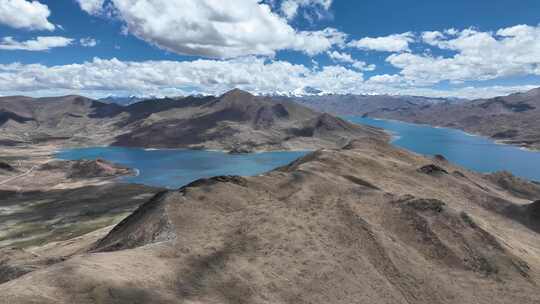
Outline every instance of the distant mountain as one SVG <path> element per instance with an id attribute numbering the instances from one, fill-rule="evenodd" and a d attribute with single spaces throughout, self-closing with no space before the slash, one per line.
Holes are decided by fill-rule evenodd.
<path id="1" fill-rule="evenodd" d="M 70 145 L 106 145 L 173 148 L 219 149 L 241 152 L 260 150 L 316 149 L 327 147 L 335 148 L 346 144 L 350 139 L 374 136 L 386 136 L 379 130 L 371 127 L 355 125 L 327 114 L 322 114 L 295 103 L 286 98 L 266 97 L 259 97 L 240 90 L 234 90 L 218 97 L 211 96 L 201 97 L 192 96 L 178 99 L 165 98 L 141 101 L 125 106 L 97 101 L 79 96 L 67 96 L 55 98 L 1 97 L 0 102 L 0 140 L 11 140 L 31 142 L 62 141 Z"/>
<path id="2" fill-rule="evenodd" d="M 295 97 L 294 101 L 318 111 L 330 113 L 337 115 L 350 115 L 359 116 L 368 115 L 373 112 L 388 111 L 395 111 L 421 108 L 431 104 L 444 103 L 458 103 L 464 100 L 458 99 L 432 98 L 427 97 L 415 96 L 381 95 L 337 95 L 327 94 L 329 95 L 309 96 L 303 96 Z"/>
<path id="3" fill-rule="evenodd" d="M 399 108 L 391 110 L 383 109 L 366 114 L 371 117 L 386 118 L 418 123 L 462 129 L 468 132 L 488 136 L 506 143 L 540 150 L 540 88 L 523 93 L 517 93 L 506 96 L 461 102 L 446 102 L 426 105 L 421 107 Z"/>
<path id="4" fill-rule="evenodd" d="M 113 103 L 120 105 L 126 106 L 129 105 L 145 100 L 150 99 L 155 99 L 155 97 L 148 97 L 128 96 L 124 97 L 116 96 L 110 96 L 108 97 L 99 99 L 99 101 L 110 104 Z"/>
<path id="5" fill-rule="evenodd" d="M 258 97 L 240 90 L 234 90 L 218 97 L 189 97 L 183 100 L 174 102 L 160 102 L 162 109 L 156 110 L 156 104 L 148 100 L 125 108 L 132 117 L 137 116 L 137 121 L 131 131 L 116 138 L 112 145 L 130 146 L 206 148 L 245 151 L 257 150 L 304 149 L 315 149 L 323 147 L 337 147 L 343 145 L 351 138 L 375 136 L 381 132 L 369 127 L 355 125 L 329 115 L 319 113 L 297 104 L 285 98 Z"/>

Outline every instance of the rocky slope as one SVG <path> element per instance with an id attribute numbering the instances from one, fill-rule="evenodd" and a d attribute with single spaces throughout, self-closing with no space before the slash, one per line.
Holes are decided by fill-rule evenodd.
<path id="1" fill-rule="evenodd" d="M 354 125 L 329 115 L 316 112 L 283 98 L 257 97 L 239 90 L 234 90 L 218 97 L 189 97 L 178 99 L 151 100 L 139 102 L 125 107 L 115 104 L 108 104 L 78 96 L 33 99 L 25 97 L 0 97 L 0 140 L 32 143 L 55 142 L 65 145 L 107 145 L 173 148 L 219 149 L 240 151 L 312 149 L 343 146 L 350 139 L 385 135 L 379 130 L 368 127 Z"/>
<path id="2" fill-rule="evenodd" d="M 468 132 L 484 135 L 508 144 L 513 144 L 534 149 L 540 149 L 540 93 L 540 88 L 523 93 L 518 93 L 507 96 L 488 99 L 482 99 L 459 103 L 441 103 L 418 108 L 399 109 L 392 111 L 381 110 L 369 113 L 370 117 L 386 118 L 418 123 L 462 129 Z"/>
<path id="3" fill-rule="evenodd" d="M 77 247 L 79 253 L 0 284 L 0 303 L 427 303 L 539 303 L 540 263 L 539 204 L 536 190 L 520 193 L 519 197 L 514 196 L 513 183 L 493 182 L 494 178 L 471 172 L 448 163 L 443 157 L 427 158 L 396 148 L 374 138 L 351 142 L 342 149 L 326 149 L 315 152 L 287 166 L 257 177 L 219 177 L 195 182 L 176 191 L 163 192 L 153 197 L 104 237 L 92 244 L 87 240 Z"/>

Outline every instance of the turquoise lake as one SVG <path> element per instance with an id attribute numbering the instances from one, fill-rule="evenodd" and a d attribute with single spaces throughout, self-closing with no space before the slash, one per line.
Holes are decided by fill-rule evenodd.
<path id="1" fill-rule="evenodd" d="M 536 181 L 540 181 L 540 152 L 529 151 L 515 146 L 498 144 L 489 138 L 471 135 L 458 130 L 445 128 L 437 128 L 425 125 L 420 125 L 395 121 L 384 120 L 356 117 L 344 117 L 350 121 L 357 123 L 361 123 L 385 129 L 394 134 L 393 144 L 418 153 L 426 155 L 441 154 L 454 163 L 476 171 L 486 173 L 505 170 L 511 172 L 515 175 Z"/>
<path id="2" fill-rule="evenodd" d="M 170 188 L 178 188 L 197 179 L 223 175 L 239 175 L 250 176 L 257 175 L 287 164 L 309 152 L 275 152 L 234 155 L 213 151 L 181 150 L 168 149 L 158 150 L 148 150 L 136 148 L 106 147 L 95 147 L 93 148 L 71 149 L 58 152 L 57 158 L 69 160 L 102 158 L 115 163 L 137 169 L 139 173 L 137 176 L 123 178 L 123 181 Z M 484 173 L 505 170 L 509 171 L 516 175 L 533 180 L 540 181 L 540 153 L 528 151 L 512 146 L 497 144 L 490 139 L 478 136 L 472 136 L 458 130 L 392 121 L 355 117 L 346 117 L 349 121 L 375 126 L 388 130 L 394 134 L 393 144 L 421 154 L 430 155 L 441 154 L 451 161 L 464 167 Z"/>
<path id="3" fill-rule="evenodd" d="M 139 175 L 121 178 L 123 181 L 167 188 L 178 188 L 198 179 L 223 175 L 231 175 L 254 176 L 287 164 L 306 154 L 308 152 L 274 152 L 232 155 L 223 152 L 209 151 L 164 149 L 160 150 L 148 150 L 137 148 L 107 147 L 95 147 L 91 148 L 72 149 L 60 151 L 55 157 L 66 160 L 93 159 L 101 158 L 118 164 L 137 169 Z"/>

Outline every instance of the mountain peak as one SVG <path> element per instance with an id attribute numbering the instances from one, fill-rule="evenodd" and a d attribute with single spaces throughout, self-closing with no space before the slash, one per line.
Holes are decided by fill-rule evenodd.
<path id="1" fill-rule="evenodd" d="M 235 88 L 223 94 L 222 97 L 236 97 L 234 98 L 243 97 L 253 97 L 255 96 L 246 91 L 236 88 Z"/>

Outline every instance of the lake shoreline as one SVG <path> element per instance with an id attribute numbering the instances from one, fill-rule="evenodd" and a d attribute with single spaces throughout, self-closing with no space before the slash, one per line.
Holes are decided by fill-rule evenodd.
<path id="1" fill-rule="evenodd" d="M 479 133 L 474 133 L 463 129 L 455 128 L 444 126 L 434 125 L 422 123 L 417 123 L 399 120 L 393 119 L 382 118 L 374 117 L 364 117 L 375 120 L 393 122 L 407 124 L 411 125 L 432 127 L 434 128 L 452 130 L 461 132 L 469 136 L 478 137 L 482 137 L 486 139 L 490 140 L 497 144 L 515 147 L 531 152 L 540 152 L 540 148 L 535 148 L 525 145 L 514 143 L 508 142 L 512 140 L 498 140 L 490 136 Z M 352 116 L 340 116 L 344 118 L 349 117 L 354 117 Z"/>
<path id="2" fill-rule="evenodd" d="M 498 140 L 490 136 L 483 134 L 479 133 L 475 133 L 458 128 L 454 128 L 446 126 L 433 125 L 429 124 L 421 123 L 417 123 L 399 120 L 393 119 L 382 118 L 374 117 L 365 117 L 367 118 L 375 120 L 401 123 L 419 126 L 424 126 L 431 127 L 439 129 L 445 129 L 459 131 L 469 136 L 482 137 L 490 140 L 498 144 L 510 146 L 520 148 L 530 152 L 540 152 L 540 148 L 535 148 L 525 145 L 510 142 L 508 142 L 512 140 Z M 350 116 L 340 116 L 343 117 L 352 117 Z"/>
<path id="3" fill-rule="evenodd" d="M 55 155 L 56 158 L 68 160 L 87 159 L 104 159 L 110 162 L 138 170 L 138 175 L 120 178 L 121 182 L 142 184 L 175 189 L 199 179 L 225 175 L 253 176 L 265 173 L 288 164 L 313 151 L 274 151 L 243 154 L 231 154 L 223 151 L 180 149 L 151 149 L 128 147 L 90 147 L 86 148 L 66 149 Z"/>
<path id="4" fill-rule="evenodd" d="M 502 142 L 480 134 L 474 134 L 458 129 L 441 126 L 434 126 L 427 124 L 419 124 L 390 119 L 365 117 L 343 116 L 347 120 L 360 124 L 366 124 L 384 129 L 394 135 L 391 143 L 407 150 L 424 155 L 430 155 L 441 154 L 447 156 L 450 161 L 477 172 L 490 173 L 498 171 L 509 171 L 516 175 L 531 181 L 540 180 L 540 174 L 531 169 L 531 164 L 540 164 L 540 151 Z"/>

